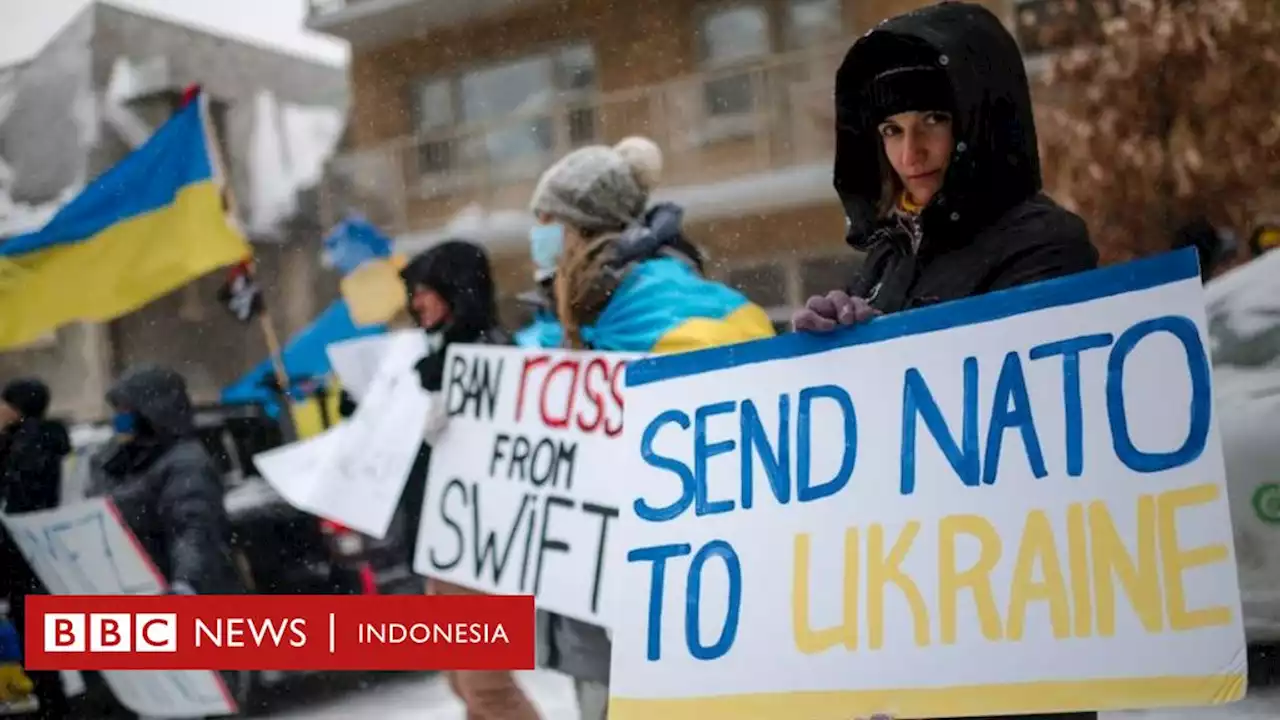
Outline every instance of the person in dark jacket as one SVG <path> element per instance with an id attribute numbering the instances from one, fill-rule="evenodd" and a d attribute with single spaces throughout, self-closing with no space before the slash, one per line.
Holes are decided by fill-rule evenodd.
<path id="1" fill-rule="evenodd" d="M 0 393 L 0 513 L 17 514 L 53 509 L 60 504 L 62 462 L 71 449 L 68 433 L 64 424 L 45 418 L 50 402 L 50 390 L 42 381 L 31 377 L 10 381 Z M 7 599 L 10 619 L 20 634 L 25 624 L 25 596 L 47 592 L 7 533 L 0 528 L 0 593 Z M 70 710 L 60 674 L 52 671 L 27 671 L 39 708 L 35 717 L 50 720 L 69 716 Z"/>
<path id="2" fill-rule="evenodd" d="M 94 459 L 94 494 L 106 494 L 114 503 L 175 594 L 230 594 L 244 591 L 233 561 L 230 524 L 224 505 L 224 488 L 219 473 L 196 434 L 193 408 L 183 377 L 169 368 L 146 365 L 129 370 L 109 391 L 106 398 L 114 413 L 113 422 L 117 435 Z"/>
<path id="3" fill-rule="evenodd" d="M 0 509 L 9 514 L 15 514 L 55 508 L 60 502 L 62 462 L 71 449 L 68 431 L 63 423 L 45 418 L 50 401 L 50 392 L 46 385 L 38 379 L 27 378 L 10 381 L 0 393 Z"/>
<path id="4" fill-rule="evenodd" d="M 411 550 L 415 549 L 430 459 L 430 446 L 443 428 L 446 417 L 444 400 L 438 396 L 442 389 L 445 358 L 449 346 L 454 343 L 510 345 L 513 341 L 499 326 L 495 290 L 488 256 L 479 245 L 460 240 L 450 240 L 432 247 L 413 258 L 400 272 L 406 287 L 408 310 L 420 327 L 435 338 L 432 349 L 416 366 L 423 389 L 435 396 L 424 439 L 402 496 L 406 533 L 405 541 Z M 509 671 L 452 671 L 448 673 L 451 688 L 466 706 L 467 718 L 475 720 L 538 720 L 536 707 L 525 695 Z M 476 591 L 432 578 L 427 580 L 426 591 L 432 594 L 471 595 Z"/>
<path id="5" fill-rule="evenodd" d="M 797 330 L 824 331 L 889 313 L 955 300 L 1093 269 L 1099 260 L 1083 221 L 1044 194 L 1028 82 L 1018 45 L 999 19 L 984 7 L 966 3 L 941 3 L 888 19 L 854 43 L 837 73 L 835 94 L 837 125 L 834 184 L 848 218 L 847 242 L 867 253 L 862 270 L 849 287 L 811 298 L 792 320 Z M 1022 717 L 1095 718 L 1096 713 Z"/>
<path id="6" fill-rule="evenodd" d="M 867 253 L 862 270 L 849 286 L 810 299 L 792 321 L 798 330 L 821 331 L 866 320 L 872 316 L 968 297 L 1096 268 L 1098 255 L 1090 241 L 1085 223 L 1044 194 L 1027 77 L 1017 43 L 994 14 L 977 4 L 943 2 L 884 21 L 852 46 L 837 74 L 835 96 L 837 124 L 834 185 L 846 213 L 848 244 Z"/>

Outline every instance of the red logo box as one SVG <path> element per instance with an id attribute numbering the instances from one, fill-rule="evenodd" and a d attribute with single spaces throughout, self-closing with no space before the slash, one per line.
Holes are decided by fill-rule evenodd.
<path id="1" fill-rule="evenodd" d="M 533 669 L 535 662 L 535 610 L 532 596 L 409 595 L 403 596 L 28 596 L 24 637 L 27 668 L 35 670 L 315 670 L 320 671 Z"/>

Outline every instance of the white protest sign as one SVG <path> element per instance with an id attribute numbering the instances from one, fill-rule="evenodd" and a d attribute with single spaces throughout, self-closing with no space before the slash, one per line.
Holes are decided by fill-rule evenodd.
<path id="1" fill-rule="evenodd" d="M 16 515 L 0 515 L 0 520 L 44 586 L 56 595 L 156 595 L 165 593 L 167 585 L 120 517 L 110 500 L 95 498 L 52 510 Z M 100 673 L 119 702 L 138 715 L 189 718 L 236 714 L 237 708 L 219 674 L 205 670 L 184 671 L 104 671 Z"/>
<path id="2" fill-rule="evenodd" d="M 305 439 L 277 447 L 254 456 L 253 461 L 260 474 L 277 493 L 295 508 L 314 515 L 323 516 L 325 511 L 317 506 L 315 498 L 317 488 L 324 478 L 326 469 L 338 452 L 340 434 L 346 430 L 348 424 L 340 423 L 321 433 Z"/>
<path id="3" fill-rule="evenodd" d="M 389 337 L 379 369 L 352 418 L 321 435 L 255 456 L 255 464 L 271 484 L 294 506 L 379 539 L 385 537 L 421 443 L 432 398 L 421 388 L 415 365 L 426 352 L 426 336 L 420 332 L 403 332 Z"/>
<path id="4" fill-rule="evenodd" d="M 1194 253 L 1181 253 L 884 318 L 843 332 L 798 335 L 702 352 L 636 361 L 627 368 L 625 445 L 615 455 L 613 476 L 626 479 L 608 603 L 614 622 L 610 718 L 794 718 L 842 720 L 884 712 L 903 717 L 949 717 L 1224 703 L 1243 697 L 1246 683 L 1245 646 L 1223 461 L 1206 350 L 1204 305 Z"/>
<path id="5" fill-rule="evenodd" d="M 384 334 L 368 336 L 330 344 L 325 348 L 332 367 L 342 386 L 357 402 L 362 401 L 374 379 L 387 352 L 387 346 L 396 336 L 408 332 L 421 335 L 420 331 L 401 331 L 395 334 Z"/>
<path id="6" fill-rule="evenodd" d="M 433 448 L 414 571 L 493 594 L 534 594 L 539 608 L 602 625 L 602 594 L 607 575 L 606 548 L 612 540 L 621 476 L 616 472 L 622 431 L 621 388 L 623 362 L 633 356 L 454 345 L 446 358 L 444 397 L 450 419 L 446 430 Z"/>

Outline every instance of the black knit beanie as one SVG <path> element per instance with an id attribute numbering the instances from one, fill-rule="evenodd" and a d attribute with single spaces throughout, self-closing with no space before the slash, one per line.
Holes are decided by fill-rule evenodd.
<path id="1" fill-rule="evenodd" d="M 925 112 L 930 111 L 951 112 L 954 106 L 952 90 L 949 79 L 944 69 L 938 66 L 921 64 L 899 66 L 877 73 L 866 88 L 866 104 L 872 123 L 877 124 L 894 115 L 905 112 Z"/>
<path id="2" fill-rule="evenodd" d="M 43 417 L 50 403 L 50 393 L 48 387 L 40 380 L 33 378 L 19 378 L 8 383 L 0 394 L 0 399 L 18 411 L 23 417 L 39 419 Z"/>

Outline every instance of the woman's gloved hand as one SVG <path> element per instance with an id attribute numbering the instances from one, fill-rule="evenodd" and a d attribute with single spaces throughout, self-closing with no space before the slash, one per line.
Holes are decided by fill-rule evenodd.
<path id="1" fill-rule="evenodd" d="M 853 297 L 842 291 L 836 290 L 823 295 L 810 297 L 805 306 L 794 314 L 792 320 L 793 329 L 797 331 L 820 332 L 828 332 L 839 326 L 849 326 L 865 322 L 882 313 L 875 309 L 863 298 Z"/>

